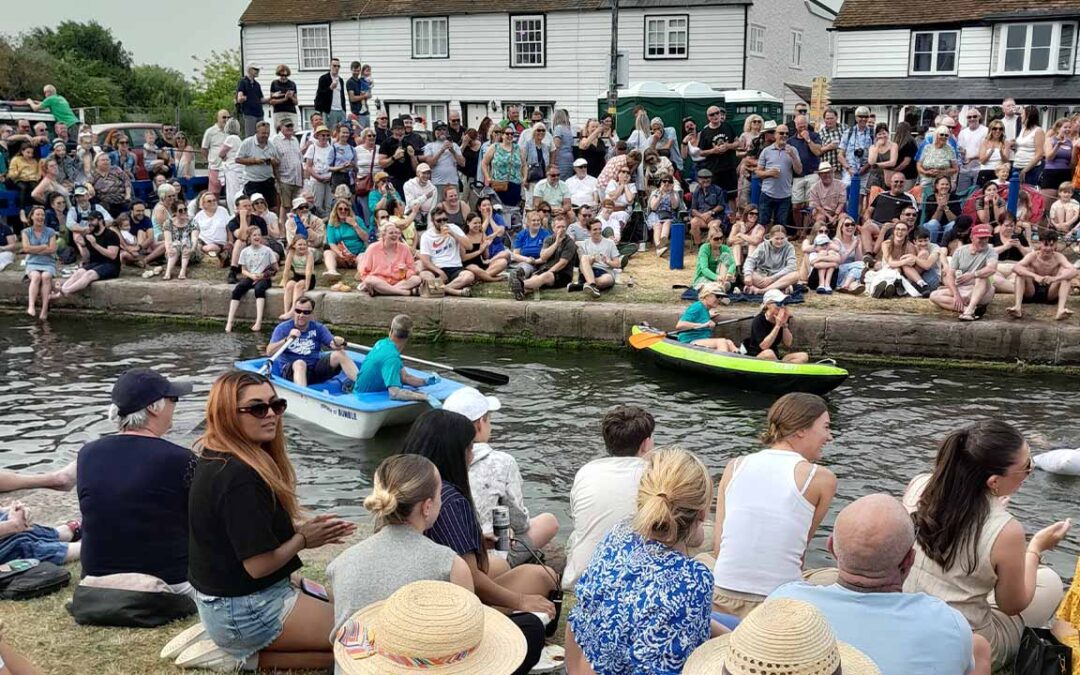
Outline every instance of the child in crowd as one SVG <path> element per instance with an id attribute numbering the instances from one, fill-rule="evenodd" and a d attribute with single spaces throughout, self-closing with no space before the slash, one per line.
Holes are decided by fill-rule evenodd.
<path id="1" fill-rule="evenodd" d="M 282 280 L 284 312 L 279 316 L 279 320 L 286 320 L 292 317 L 292 309 L 294 300 L 315 287 L 316 283 L 316 278 L 314 274 L 314 256 L 309 255 L 309 249 L 306 237 L 297 236 L 289 244 L 282 270 Z"/>
<path id="2" fill-rule="evenodd" d="M 167 264 L 163 280 L 170 280 L 178 258 L 180 261 L 180 270 L 177 278 L 183 280 L 187 278 L 187 268 L 195 249 L 194 240 L 195 229 L 192 224 L 186 207 L 182 201 L 172 205 L 172 216 L 162 224 L 162 236 L 167 248 Z"/>
<path id="3" fill-rule="evenodd" d="M 29 509 L 18 500 L 0 508 L 0 565 L 14 560 L 31 558 L 59 565 L 80 559 L 81 523 L 74 520 L 55 528 L 40 525 L 33 522 Z"/>
<path id="4" fill-rule="evenodd" d="M 1058 189 L 1058 199 L 1051 206 L 1049 212 L 1049 225 L 1064 235 L 1066 242 L 1077 242 L 1080 231 L 1080 204 L 1073 200 L 1073 185 L 1069 182 L 1062 182 Z"/>
<path id="5" fill-rule="evenodd" d="M 254 289 L 256 300 L 256 319 L 251 329 L 254 333 L 260 330 L 265 307 L 265 294 L 272 284 L 272 279 L 276 272 L 278 262 L 277 255 L 263 243 L 263 235 L 258 229 L 254 229 L 249 233 L 248 244 L 241 253 L 238 260 L 241 270 L 241 277 L 233 289 L 225 331 L 231 332 L 240 301 L 248 291 Z"/>
<path id="6" fill-rule="evenodd" d="M 765 227 L 758 222 L 758 211 L 756 206 L 748 205 L 740 208 L 736 221 L 732 227 L 728 242 L 734 256 L 737 267 L 741 270 L 745 258 L 753 254 L 754 250 L 763 242 L 765 234 Z"/>

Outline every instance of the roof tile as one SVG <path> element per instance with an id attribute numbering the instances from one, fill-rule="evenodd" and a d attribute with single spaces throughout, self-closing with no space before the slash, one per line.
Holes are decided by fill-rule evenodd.
<path id="1" fill-rule="evenodd" d="M 901 3 L 894 0 L 845 0 L 834 23 L 836 29 L 876 28 L 940 24 L 978 23 L 990 16 L 1006 16 L 1010 14 L 1027 14 L 1035 7 L 1041 12 L 1074 12 L 1080 14 L 1080 0 L 1039 0 L 1038 5 L 1029 0 L 951 0 L 944 2 L 937 0 L 907 0 Z"/>

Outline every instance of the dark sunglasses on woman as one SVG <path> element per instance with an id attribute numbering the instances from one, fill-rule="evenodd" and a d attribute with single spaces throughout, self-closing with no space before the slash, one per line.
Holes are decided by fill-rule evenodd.
<path id="1" fill-rule="evenodd" d="M 260 402 L 249 406 L 238 408 L 238 412 L 249 414 L 259 419 L 263 419 L 267 417 L 271 409 L 276 416 L 281 416 L 287 408 L 287 400 L 280 398 L 275 398 L 268 403 L 264 402 Z"/>

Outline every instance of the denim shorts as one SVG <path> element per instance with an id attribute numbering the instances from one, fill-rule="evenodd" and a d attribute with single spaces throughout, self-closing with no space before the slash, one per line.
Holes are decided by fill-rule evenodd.
<path id="1" fill-rule="evenodd" d="M 267 588 L 247 596 L 229 597 L 208 596 L 200 592 L 196 594 L 196 601 L 201 621 L 208 635 L 219 648 L 239 661 L 244 661 L 269 645 L 281 635 L 285 621 L 295 605 L 299 591 L 288 579 L 284 579 Z"/>

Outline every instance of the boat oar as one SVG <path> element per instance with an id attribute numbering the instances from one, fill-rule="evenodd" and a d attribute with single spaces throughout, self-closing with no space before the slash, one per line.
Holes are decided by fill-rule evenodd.
<path id="1" fill-rule="evenodd" d="M 636 349 L 646 349 L 666 338 L 673 338 L 682 333 L 699 329 L 682 329 L 682 330 L 667 332 L 641 332 L 630 336 L 629 340 L 629 344 Z M 716 322 L 713 326 L 719 326 L 743 322 L 755 318 L 757 314 L 748 316 Z"/>
<path id="2" fill-rule="evenodd" d="M 276 350 L 260 368 L 259 373 L 265 376 L 269 374 L 272 368 L 272 364 L 291 346 L 295 339 L 289 339 L 277 350 Z"/>
<path id="3" fill-rule="evenodd" d="M 455 366 L 433 362 L 413 357 L 402 355 L 402 359 L 437 369 L 450 371 L 478 382 L 493 385 L 504 385 L 509 383 L 509 377 L 503 374 L 479 368 Z M 347 347 L 366 353 L 371 351 L 372 347 L 349 342 Z"/>

